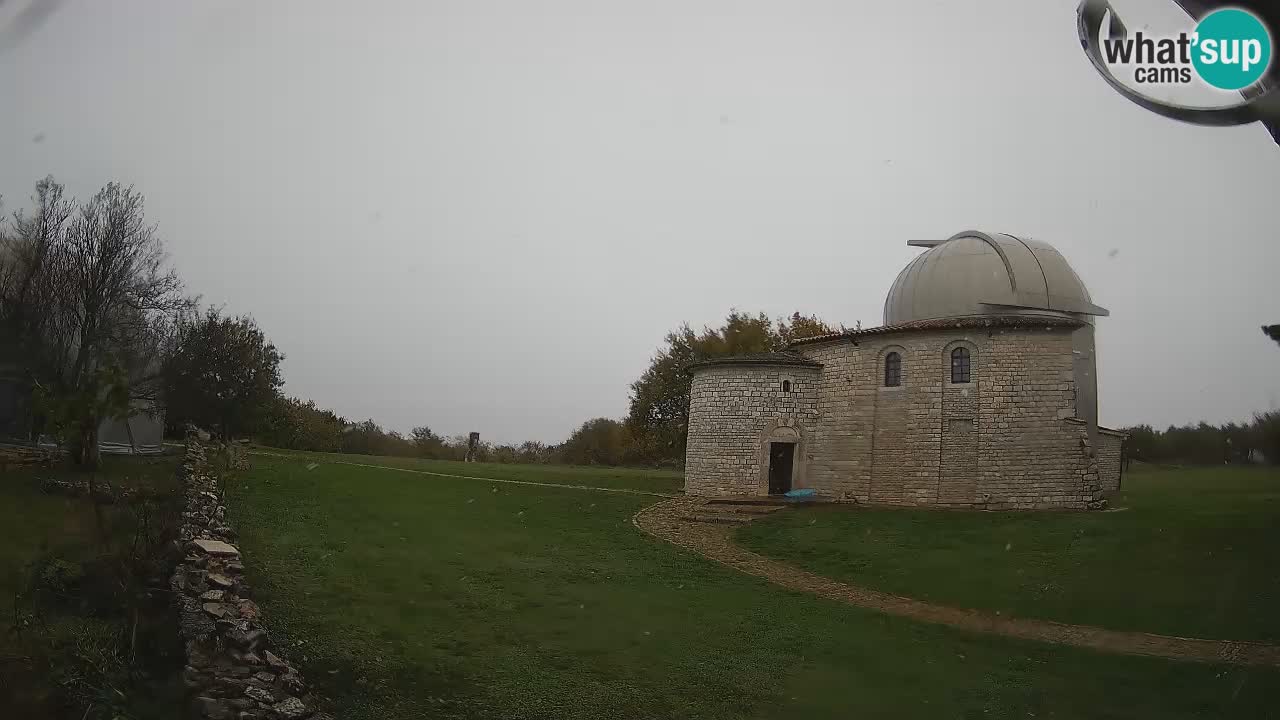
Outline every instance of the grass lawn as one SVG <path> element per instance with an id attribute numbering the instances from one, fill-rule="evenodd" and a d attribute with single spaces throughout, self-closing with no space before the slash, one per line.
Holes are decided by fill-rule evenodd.
<path id="1" fill-rule="evenodd" d="M 123 506 L 102 506 L 103 529 L 112 546 L 105 546 L 89 499 L 42 493 L 39 481 L 52 476 L 81 480 L 84 475 L 66 466 L 52 469 L 41 467 L 7 470 L 0 474 L 0 635 L 0 717 L 39 720 L 72 716 L 91 718 L 109 717 L 112 710 L 98 703 L 85 713 L 85 705 L 74 702 L 70 696 L 92 694 L 93 675 L 80 673 L 81 665 L 118 653 L 129 628 L 126 618 L 111 613 L 112 602 L 94 601 L 91 607 L 76 608 L 82 597 L 79 587 L 62 590 L 63 604 L 42 606 L 37 611 L 43 621 L 26 623 L 20 636 L 15 626 L 16 614 L 36 611 L 30 604 L 29 564 L 56 559 L 71 567 L 98 562 L 112 549 L 131 542 L 137 517 Z M 143 458 L 105 457 L 98 479 L 118 487 L 145 488 L 162 492 L 174 489 L 177 457 Z M 112 698 L 136 713 L 171 713 L 175 708 L 174 694 L 136 695 L 131 688 L 129 696 Z M 170 634 L 176 643 L 176 627 L 163 626 L 158 618 L 153 632 Z M 151 625 L 136 634 L 141 646 L 150 642 Z M 137 653 L 138 668 L 145 666 L 147 649 Z M 68 679 L 79 672 L 85 683 L 75 684 Z M 107 589 L 120 586 L 113 578 L 105 579 Z M 161 679 L 167 668 L 152 676 Z M 171 683 L 165 691 L 181 688 Z"/>
<path id="2" fill-rule="evenodd" d="M 378 465 L 453 475 L 470 476 L 581 486 L 629 489 L 660 493 L 678 494 L 683 492 L 683 473 L 677 470 L 551 465 L 518 465 L 495 463 L 468 463 L 459 461 L 327 453 L 314 453 L 258 447 L 257 451 L 309 458 L 321 462 L 326 460 L 347 463 Z"/>
<path id="3" fill-rule="evenodd" d="M 1125 476 L 1122 495 L 1109 504 L 1124 511 L 1100 513 L 994 513 L 837 507 L 815 507 L 780 513 L 738 531 L 738 541 L 752 549 L 830 577 L 873 588 L 950 605 L 999 611 L 1009 615 L 1193 637 L 1280 642 L 1280 470 L 1259 468 L 1206 468 L 1163 470 L 1145 468 Z"/>
<path id="4" fill-rule="evenodd" d="M 70 479 L 79 479 L 85 476 L 68 466 L 51 469 L 40 467 L 27 467 L 0 472 L 0 601 L 9 606 L 13 592 L 20 584 L 24 565 L 42 554 L 51 553 L 68 560 L 83 560 L 96 552 L 97 532 L 92 505 L 86 499 L 47 494 L 40 491 L 40 480 L 53 476 Z M 100 480 L 116 486 L 163 490 L 176 487 L 174 476 L 178 457 L 138 458 L 105 456 L 99 475 Z M 118 517 L 108 506 L 105 518 L 110 524 Z"/>
<path id="5" fill-rule="evenodd" d="M 709 718 L 994 717 L 1123 718 L 1265 717 L 1280 704 L 1280 673 L 1089 653 L 1081 650 L 974 635 L 884 616 L 782 590 L 647 537 L 630 525 L 630 516 L 654 498 L 427 477 L 322 462 L 308 471 L 309 458 L 254 458 L 254 468 L 230 483 L 229 495 L 245 558 L 271 628 L 346 719 L 446 717 L 559 718 Z M 552 469 L 500 466 L 502 472 L 533 478 Z M 473 463 L 465 475 L 486 471 Z"/>

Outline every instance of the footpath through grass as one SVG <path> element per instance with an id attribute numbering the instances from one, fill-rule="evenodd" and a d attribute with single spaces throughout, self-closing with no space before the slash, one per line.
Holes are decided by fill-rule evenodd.
<path id="1" fill-rule="evenodd" d="M 654 498 L 435 478 L 323 463 L 308 471 L 309 460 L 254 457 L 254 467 L 228 488 L 247 563 L 274 637 L 293 643 L 290 653 L 336 702 L 343 718 L 499 717 L 508 718 L 705 718 L 994 717 L 1123 718 L 1264 717 L 1280 703 L 1280 673 L 1271 670 L 1219 667 L 1121 656 L 966 634 L 885 616 L 778 589 L 646 536 L 629 524 L 631 515 Z"/>
<path id="2" fill-rule="evenodd" d="M 817 507 L 783 512 L 738 531 L 742 545 L 825 576 L 876 589 L 948 605 L 994 611 L 1014 616 L 1192 637 L 1280 642 L 1280 470 L 1259 468 L 1144 469 L 1125 476 L 1123 493 L 1109 505 L 1122 511 L 1099 513 L 996 513 L 877 508 Z"/>
<path id="3" fill-rule="evenodd" d="M 683 487 L 683 472 L 676 470 L 643 468 L 570 466 L 564 465 L 522 465 L 495 463 L 468 463 L 459 461 L 350 454 L 303 452 L 260 447 L 256 451 L 309 459 L 318 463 L 331 462 L 372 465 L 417 470 L 442 474 L 581 486 L 627 489 L 669 494 L 681 494 Z"/>

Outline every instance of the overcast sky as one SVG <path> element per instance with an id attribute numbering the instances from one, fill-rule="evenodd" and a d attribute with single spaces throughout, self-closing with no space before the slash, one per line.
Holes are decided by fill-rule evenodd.
<path id="1" fill-rule="evenodd" d="M 1111 316 L 1098 324 L 1101 422 L 1112 426 L 1240 419 L 1280 405 L 1280 349 L 1258 327 L 1280 321 L 1280 150 L 1259 125 L 1217 130 L 1183 125 L 1135 107 L 1108 88 L 1083 56 L 1075 34 L 1074 2 L 822 2 L 669 1 L 247 2 L 64 2 L 42 22 L 25 23 L 28 0 L 0 1 L 0 67 L 0 190 L 8 211 L 26 205 L 36 179 L 51 173 L 82 198 L 111 179 L 137 185 L 189 289 L 235 313 L 251 313 L 284 352 L 286 392 L 402 432 L 422 423 L 449 435 L 478 429 L 486 439 L 559 441 L 587 417 L 625 415 L 629 388 L 670 328 L 718 323 L 731 307 L 778 316 L 797 310 L 848 326 L 880 324 L 884 296 L 899 270 L 919 252 L 904 243 L 972 228 L 1030 235 L 1058 246 Z M 1171 2 L 1133 1 L 1141 11 Z"/>

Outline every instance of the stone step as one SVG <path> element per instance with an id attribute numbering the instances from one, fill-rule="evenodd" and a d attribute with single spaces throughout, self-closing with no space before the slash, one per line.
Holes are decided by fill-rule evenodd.
<path id="1" fill-rule="evenodd" d="M 781 507 L 790 504 L 785 498 L 778 496 L 772 496 L 768 497 L 734 497 L 712 498 L 706 504 L 748 506 L 760 506 Z"/>
<path id="2" fill-rule="evenodd" d="M 748 514 L 723 514 L 701 513 L 687 513 L 681 515 L 680 519 L 685 521 L 714 524 L 743 524 L 748 523 L 754 518 Z"/>
<path id="3" fill-rule="evenodd" d="M 748 505 L 732 503 L 728 504 L 715 501 L 711 501 L 704 505 L 704 509 L 725 513 L 737 513 L 747 515 L 764 515 L 776 512 L 783 509 L 784 505 Z"/>

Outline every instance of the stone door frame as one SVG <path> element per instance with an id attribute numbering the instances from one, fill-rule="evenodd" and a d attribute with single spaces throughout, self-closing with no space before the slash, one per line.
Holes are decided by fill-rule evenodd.
<path id="1" fill-rule="evenodd" d="M 807 439 L 799 421 L 793 417 L 785 417 L 772 421 L 766 425 L 758 437 L 758 462 L 759 470 L 755 486 L 755 494 L 759 496 L 768 496 L 769 486 L 770 446 L 772 442 L 794 443 L 791 489 L 807 488 Z"/>

